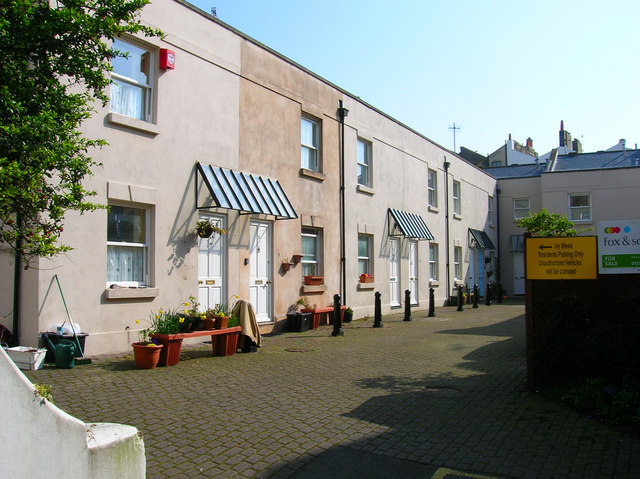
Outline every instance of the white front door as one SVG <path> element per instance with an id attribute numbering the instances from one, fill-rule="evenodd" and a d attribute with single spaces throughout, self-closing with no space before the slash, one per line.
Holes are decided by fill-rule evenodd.
<path id="1" fill-rule="evenodd" d="M 520 252 L 514 252 L 513 255 L 514 277 L 514 295 L 525 295 L 525 285 L 524 262 L 524 253 Z"/>
<path id="2" fill-rule="evenodd" d="M 476 272 L 476 281 L 478 285 L 479 289 L 479 296 L 485 296 L 486 294 L 484 282 L 484 250 L 477 249 L 475 250 L 477 267 Z"/>
<path id="3" fill-rule="evenodd" d="M 396 307 L 401 305 L 400 300 L 400 286 L 399 275 L 400 271 L 399 254 L 400 254 L 399 247 L 399 239 L 389 239 L 389 255 L 390 277 L 390 307 Z"/>
<path id="4" fill-rule="evenodd" d="M 210 238 L 198 238 L 198 301 L 200 304 L 200 310 L 203 311 L 209 308 L 214 308 L 216 304 L 223 303 L 225 298 L 225 288 L 224 279 L 226 248 L 225 235 L 221 235 L 215 232 Z M 218 216 L 204 215 L 200 215 L 199 220 L 209 220 L 220 228 L 224 229 L 224 219 Z"/>
<path id="5" fill-rule="evenodd" d="M 418 292 L 419 294 L 418 279 L 418 250 L 416 241 L 409 241 L 409 289 L 411 296 L 411 305 L 417 305 L 419 301 Z"/>
<path id="6" fill-rule="evenodd" d="M 271 224 L 263 222 L 251 222 L 250 229 L 250 301 L 255 310 L 257 322 L 267 322 L 271 321 L 271 297 L 272 293 L 271 282 Z"/>

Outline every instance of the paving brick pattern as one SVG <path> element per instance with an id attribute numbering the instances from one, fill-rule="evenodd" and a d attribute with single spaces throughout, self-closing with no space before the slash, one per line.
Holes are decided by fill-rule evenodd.
<path id="1" fill-rule="evenodd" d="M 210 357 L 210 344 L 183 349 L 183 359 L 174 367 L 137 371 L 130 355 L 95 358 L 91 364 L 64 371 L 49 367 L 26 373 L 34 383 L 52 384 L 55 405 L 86 422 L 111 422 L 135 425 L 144 433 L 148 478 L 264 478 L 359 477 L 351 471 L 373 470 L 362 477 L 410 477 L 404 468 L 415 467 L 415 477 L 588 478 L 640 478 L 640 442 L 525 390 L 526 368 L 523 306 L 519 304 L 498 304 L 459 312 L 452 308 L 438 308 L 435 318 L 426 318 L 426 312 L 414 312 L 411 322 L 402 321 L 402 314 L 383 317 L 383 328 L 372 328 L 372 321 L 355 321 L 344 326 L 344 337 L 331 337 L 331 325 L 314 331 L 266 336 L 260 352 L 226 357 Z M 396 474 L 383 471 L 386 463 Z"/>

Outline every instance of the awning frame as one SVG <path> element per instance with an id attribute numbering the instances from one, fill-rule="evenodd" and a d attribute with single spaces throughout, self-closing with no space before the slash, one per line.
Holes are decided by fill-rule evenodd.
<path id="1" fill-rule="evenodd" d="M 392 208 L 388 208 L 388 237 L 397 237 L 402 236 L 409 239 L 434 241 L 434 238 L 427 226 L 422 217 L 418 215 L 398 210 Z"/>
<path id="2" fill-rule="evenodd" d="M 298 216 L 278 180 L 248 173 L 239 172 L 225 168 L 202 164 L 198 162 L 196 166 L 196 184 L 195 193 L 196 197 L 195 206 L 196 210 L 220 208 L 234 210 L 241 214 L 258 214 L 274 216 L 276 220 L 287 219 L 296 219 Z M 200 178 L 205 185 L 210 194 L 214 204 L 210 206 L 198 205 L 199 193 L 199 182 Z"/>
<path id="3" fill-rule="evenodd" d="M 485 231 L 469 228 L 468 231 L 468 241 L 469 247 L 474 249 L 489 250 L 497 250 L 491 239 Z"/>

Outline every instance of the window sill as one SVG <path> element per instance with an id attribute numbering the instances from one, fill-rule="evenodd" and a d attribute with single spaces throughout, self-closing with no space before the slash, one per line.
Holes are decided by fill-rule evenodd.
<path id="1" fill-rule="evenodd" d="M 360 291 L 367 291 L 374 290 L 376 286 L 375 282 L 371 283 L 358 283 L 357 286 L 357 290 Z"/>
<path id="2" fill-rule="evenodd" d="M 321 181 L 325 181 L 326 177 L 326 175 L 320 172 L 315 171 L 304 168 L 300 168 L 300 174 L 301 176 L 310 178 Z"/>
<path id="3" fill-rule="evenodd" d="M 457 220 L 462 220 L 462 215 L 460 214 L 454 213 L 453 216 L 454 219 Z"/>
<path id="4" fill-rule="evenodd" d="M 367 194 L 372 196 L 375 194 L 375 190 L 369 186 L 358 184 L 356 188 L 356 191 Z"/>
<path id="5" fill-rule="evenodd" d="M 327 289 L 325 285 L 302 285 L 301 289 L 301 293 L 304 294 L 324 294 L 326 290 Z"/>
<path id="6" fill-rule="evenodd" d="M 429 282 L 429 286 L 432 287 L 439 287 L 439 285 L 440 285 L 438 280 L 430 280 Z"/>
<path id="7" fill-rule="evenodd" d="M 159 292 L 158 288 L 143 288 L 145 287 L 135 288 L 124 287 L 120 288 L 105 288 L 105 299 L 129 299 L 150 298 L 154 298 L 158 296 Z"/>
<path id="8" fill-rule="evenodd" d="M 435 213 L 439 213 L 439 209 L 438 207 L 429 205 L 428 207 L 428 211 L 431 212 Z"/>
<path id="9" fill-rule="evenodd" d="M 112 112 L 107 115 L 107 119 L 108 123 L 139 131 L 150 134 L 154 136 L 160 133 L 159 127 L 155 124 L 140 120 L 115 113 Z"/>

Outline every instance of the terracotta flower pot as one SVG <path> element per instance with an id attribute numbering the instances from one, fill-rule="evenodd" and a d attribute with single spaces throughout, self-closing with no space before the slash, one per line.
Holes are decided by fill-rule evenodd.
<path id="1" fill-rule="evenodd" d="M 134 355 L 134 360 L 138 368 L 143 369 L 152 369 L 156 367 L 159 361 L 161 351 L 163 347 L 162 345 L 135 343 L 132 344 Z"/>
<path id="2" fill-rule="evenodd" d="M 203 329 L 205 330 L 214 329 L 215 325 L 215 321 L 214 318 L 205 318 L 203 322 Z"/>
<path id="3" fill-rule="evenodd" d="M 222 317 L 216 317 L 215 320 L 215 329 L 224 329 L 228 327 L 229 316 L 224 316 Z"/>

